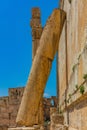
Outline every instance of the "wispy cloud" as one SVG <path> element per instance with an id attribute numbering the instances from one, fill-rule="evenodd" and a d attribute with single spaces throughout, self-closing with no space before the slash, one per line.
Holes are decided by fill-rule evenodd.
<path id="1" fill-rule="evenodd" d="M 44 93 L 43 97 L 50 98 L 48 97 L 52 97 L 47 93 Z"/>

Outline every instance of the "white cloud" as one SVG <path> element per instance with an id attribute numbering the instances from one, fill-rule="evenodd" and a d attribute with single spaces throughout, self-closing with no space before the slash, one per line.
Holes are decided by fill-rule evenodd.
<path id="1" fill-rule="evenodd" d="M 47 93 L 44 93 L 43 97 L 50 98 L 48 97 L 52 97 Z"/>

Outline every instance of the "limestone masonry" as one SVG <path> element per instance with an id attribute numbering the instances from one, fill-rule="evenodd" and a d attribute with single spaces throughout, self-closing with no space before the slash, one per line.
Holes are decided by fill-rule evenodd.
<path id="1" fill-rule="evenodd" d="M 0 97 L 0 130 L 3 130 L 9 127 L 16 127 L 16 118 L 20 103 L 21 103 L 21 99 L 23 95 L 24 89 L 25 88 L 18 88 L 16 89 L 13 88 L 9 89 L 9 96 L 5 97 Z"/>
<path id="2" fill-rule="evenodd" d="M 87 0 L 60 0 L 60 9 L 54 9 L 44 28 L 43 28 L 41 24 L 40 9 L 38 8 L 32 8 L 32 18 L 30 23 L 32 30 L 32 66 L 31 70 L 25 90 L 22 88 L 13 89 L 9 89 L 9 96 L 0 98 L 0 130 L 4 130 L 8 127 L 12 127 L 14 129 L 7 129 L 10 130 L 87 130 Z M 57 86 L 57 100 L 56 97 L 47 98 L 43 98 L 43 94 L 48 77 L 50 73 L 52 62 L 57 51 L 58 51 L 57 58 Z M 22 97 L 22 102 L 21 100 Z M 16 119 L 17 116 L 17 121 Z"/>
<path id="3" fill-rule="evenodd" d="M 62 112 L 64 116 L 64 124 L 69 127 L 67 128 L 70 130 L 87 130 L 87 0 L 61 0 L 60 4 L 60 8 L 62 9 L 66 12 L 67 16 L 67 18 L 64 25 L 60 40 L 58 54 L 58 70 L 59 80 L 58 78 L 59 84 L 58 88 L 59 92 L 59 108 Z"/>
<path id="4" fill-rule="evenodd" d="M 18 111 L 20 105 L 24 90 L 24 87 L 19 87 L 21 88 L 10 88 L 9 91 L 9 96 L 5 97 L 0 97 L 0 130 L 8 130 L 6 129 L 12 127 L 17 127 L 16 119 Z M 44 116 L 44 121 L 50 120 L 50 107 L 57 106 L 57 100 L 55 96 L 54 96 L 50 98 L 43 98 L 43 103 L 42 101 L 43 105 L 43 109 L 44 113 L 43 112 Z M 54 103 L 53 105 L 51 101 L 55 102 Z"/>

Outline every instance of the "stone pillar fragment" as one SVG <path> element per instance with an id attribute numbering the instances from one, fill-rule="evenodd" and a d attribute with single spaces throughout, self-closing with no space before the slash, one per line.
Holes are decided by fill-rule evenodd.
<path id="1" fill-rule="evenodd" d="M 42 32 L 41 19 L 40 13 L 40 9 L 38 8 L 32 8 L 32 18 L 30 23 L 32 30 L 32 59 L 33 61 L 36 54 L 36 52 L 40 44 L 39 43 L 40 37 L 41 39 Z"/>
<path id="2" fill-rule="evenodd" d="M 39 42 L 42 34 L 42 30 L 41 21 L 40 9 L 38 8 L 32 8 L 32 18 L 30 23 L 32 30 L 32 63 L 36 54 L 36 52 L 38 48 L 40 45 L 39 43 L 41 42 Z M 43 107 L 43 99 L 41 99 L 38 111 L 36 117 L 35 125 L 36 124 L 43 124 L 44 120 Z"/>
<path id="3" fill-rule="evenodd" d="M 54 58 L 55 54 L 57 50 L 58 45 L 60 36 L 62 31 L 62 29 L 65 19 L 65 12 L 61 10 L 57 9 L 55 9 L 52 14 L 47 23 L 43 31 L 40 41 L 40 45 L 36 53 L 32 66 L 28 81 L 24 93 L 20 107 L 17 117 L 17 123 L 26 126 L 31 126 L 35 124 L 35 117 L 38 111 L 39 105 L 42 98 L 46 83 L 50 73 L 52 62 L 52 61 Z"/>

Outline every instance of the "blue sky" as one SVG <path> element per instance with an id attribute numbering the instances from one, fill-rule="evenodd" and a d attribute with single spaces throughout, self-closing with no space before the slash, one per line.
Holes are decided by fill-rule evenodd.
<path id="1" fill-rule="evenodd" d="M 31 15 L 31 11 L 32 7 L 38 7 L 41 9 L 41 13 L 42 25 L 44 26 L 46 22 L 47 19 L 52 12 L 54 8 L 57 8 L 59 3 L 58 0 L 1 0 L 0 3 L 0 96 L 3 96 L 8 95 L 8 88 L 18 87 L 22 87 L 26 85 L 27 79 L 31 68 L 32 62 L 32 41 L 30 23 Z M 56 95 L 56 64 L 54 60 L 52 69 L 51 74 L 47 83 L 45 91 L 45 95 Z"/>

